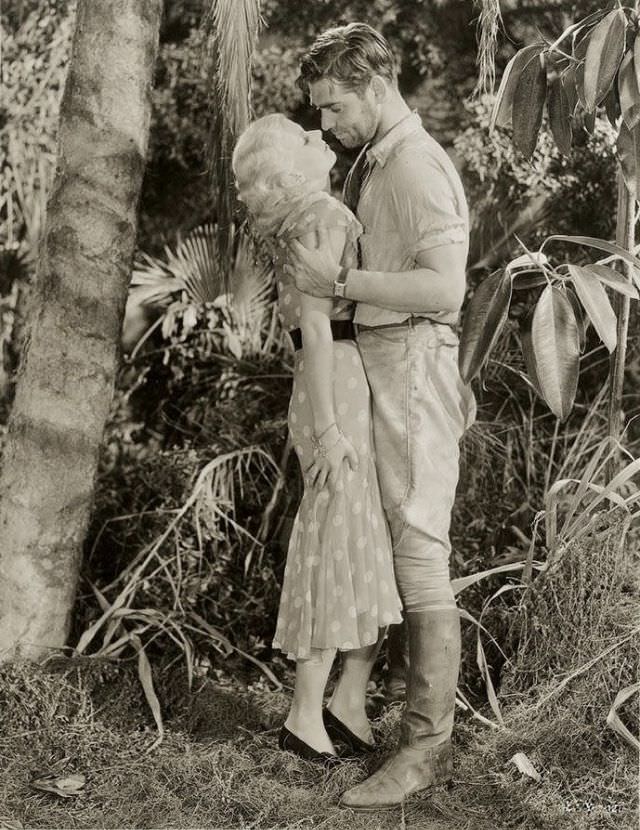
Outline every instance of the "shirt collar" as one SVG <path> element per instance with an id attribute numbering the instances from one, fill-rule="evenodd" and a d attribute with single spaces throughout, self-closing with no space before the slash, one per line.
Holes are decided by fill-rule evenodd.
<path id="1" fill-rule="evenodd" d="M 375 162 L 384 167 L 391 152 L 398 142 L 421 127 L 422 123 L 419 114 L 414 110 L 399 121 L 380 139 L 367 150 L 366 157 L 370 164 Z"/>

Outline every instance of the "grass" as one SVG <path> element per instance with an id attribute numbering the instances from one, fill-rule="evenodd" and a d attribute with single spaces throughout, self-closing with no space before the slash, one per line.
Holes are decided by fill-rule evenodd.
<path id="1" fill-rule="evenodd" d="M 540 708 L 531 696 L 511 694 L 503 703 L 504 729 L 491 729 L 460 713 L 456 728 L 457 765 L 453 787 L 411 799 L 404 811 L 359 815 L 336 806 L 340 792 L 367 774 L 364 763 L 346 763 L 330 773 L 276 749 L 276 734 L 287 707 L 288 693 L 269 689 L 260 680 L 254 686 L 199 677 L 190 693 L 179 673 L 168 673 L 161 688 L 167 724 L 164 742 L 153 751 L 146 752 L 156 736 L 131 665 L 60 658 L 43 665 L 16 663 L 0 667 L 0 816 L 20 821 L 27 828 L 330 828 L 334 830 L 390 830 L 394 828 L 430 828 L 434 830 L 528 830 L 550 827 L 572 830 L 636 827 L 634 795 L 637 785 L 637 761 L 632 750 L 611 731 L 584 718 L 580 700 L 590 696 L 590 677 L 586 674 Z M 29 788 L 32 771 L 45 769 L 62 756 L 70 758 L 67 769 L 86 774 L 86 786 L 79 796 L 66 800 Z M 383 751 L 390 749 L 401 709 L 391 707 L 376 721 Z M 541 774 L 540 782 L 523 775 L 509 759 L 519 752 L 525 752 Z M 372 769 L 380 761 L 380 755 L 367 763 Z"/>
<path id="2" fill-rule="evenodd" d="M 637 827 L 637 752 L 605 723 L 617 692 L 636 683 L 640 674 L 638 543 L 626 536 L 627 520 L 612 518 L 589 535 L 555 550 L 552 564 L 523 590 L 517 604 L 499 609 L 500 643 L 508 657 L 496 674 L 499 711 L 473 697 L 473 703 L 492 726 L 473 717 L 472 711 L 459 711 L 454 736 L 456 764 L 453 786 L 410 798 L 403 810 L 361 815 L 338 807 L 339 794 L 373 770 L 392 747 L 401 711 L 398 705 L 379 712 L 375 720 L 381 750 L 365 762 L 346 763 L 329 772 L 277 749 L 277 732 L 288 708 L 292 666 L 276 668 L 286 688 L 275 691 L 259 673 L 248 676 L 239 656 L 219 657 L 188 689 L 184 671 L 169 652 L 163 666 L 154 663 L 154 680 L 164 715 L 164 741 L 151 750 L 158 736 L 132 660 L 54 655 L 42 665 L 18 662 L 0 666 L 0 830 L 19 828 L 143 828 L 292 830 L 297 827 L 336 830 L 586 830 L 625 830 Z M 39 777 L 63 758 L 65 773 L 83 773 L 87 781 L 79 795 L 66 799 L 31 788 L 35 770 Z M 639 733 L 640 721 L 636 695 L 621 705 L 617 714 L 633 735 Z M 471 690 L 469 657 L 473 649 L 466 637 L 461 684 Z M 514 758 L 532 764 L 533 776 L 521 771 Z"/>

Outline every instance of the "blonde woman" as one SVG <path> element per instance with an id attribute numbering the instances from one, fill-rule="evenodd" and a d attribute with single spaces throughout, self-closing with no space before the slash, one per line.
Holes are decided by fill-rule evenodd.
<path id="1" fill-rule="evenodd" d="M 328 193 L 329 171 L 337 159 L 317 131 L 307 132 L 281 115 L 270 115 L 253 122 L 238 140 L 232 160 L 240 200 L 245 203 L 253 227 L 270 245 L 276 271 L 280 315 L 295 347 L 294 379 L 288 417 L 289 428 L 304 476 L 305 487 L 291 536 L 273 645 L 296 662 L 296 681 L 291 707 L 279 738 L 280 746 L 308 759 L 327 763 L 335 760 L 337 745 L 343 745 L 349 753 L 363 753 L 373 748 L 371 728 L 365 712 L 365 693 L 372 666 L 387 625 L 401 621 L 400 600 L 396 589 L 389 532 L 384 517 L 373 454 L 369 391 L 353 328 L 353 304 L 345 300 L 317 299 L 297 291 L 293 278 L 285 273 L 289 243 L 296 239 L 309 249 L 328 244 L 345 269 L 353 263 L 360 226 L 351 212 Z M 329 673 L 338 651 L 342 654 L 342 669 L 329 705 L 323 710 L 323 697 Z"/>

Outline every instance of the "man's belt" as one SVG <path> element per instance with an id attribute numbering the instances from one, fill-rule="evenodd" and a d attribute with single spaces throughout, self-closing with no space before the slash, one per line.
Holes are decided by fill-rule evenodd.
<path id="1" fill-rule="evenodd" d="M 401 321 L 392 323 L 376 325 L 367 325 L 355 323 L 357 331 L 363 331 L 402 327 L 411 327 L 422 324 L 427 322 L 438 325 L 445 325 L 452 329 L 452 331 L 457 332 L 456 324 L 446 322 L 423 316 L 410 316 Z"/>
<path id="2" fill-rule="evenodd" d="M 354 325 L 351 320 L 330 320 L 330 324 L 332 333 L 333 340 L 343 340 L 350 339 L 355 340 L 356 333 Z M 302 333 L 299 327 L 288 332 L 293 342 L 294 348 L 297 351 L 303 347 Z"/>

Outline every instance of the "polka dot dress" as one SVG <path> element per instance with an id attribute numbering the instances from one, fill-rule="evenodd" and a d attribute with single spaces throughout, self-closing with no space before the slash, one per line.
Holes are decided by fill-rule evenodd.
<path id="1" fill-rule="evenodd" d="M 333 354 L 334 405 L 337 422 L 360 456 L 358 470 L 352 472 L 345 463 L 334 494 L 305 486 L 291 535 L 273 647 L 282 650 L 291 659 L 308 659 L 312 649 L 357 649 L 377 642 L 380 628 L 401 621 L 400 602 L 394 577 L 390 537 L 383 511 L 374 458 L 369 389 L 359 351 L 354 340 L 334 341 Z M 294 380 L 288 416 L 290 432 L 303 473 L 314 460 L 312 444 L 313 418 L 306 386 L 303 350 L 295 352 Z M 286 326 L 294 327 L 299 296 L 291 280 L 280 274 L 279 289 L 280 310 Z M 322 202 L 329 210 L 319 210 L 316 202 L 311 218 L 331 223 L 333 218 L 352 217 L 341 204 L 332 200 L 338 207 Z M 296 225 L 308 230 L 308 211 Z M 342 304 L 335 309 L 343 317 L 346 307 Z"/>

